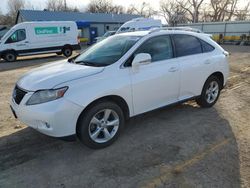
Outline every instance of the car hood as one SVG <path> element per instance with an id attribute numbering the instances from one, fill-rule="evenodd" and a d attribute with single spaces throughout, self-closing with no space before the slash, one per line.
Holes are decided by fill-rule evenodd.
<path id="1" fill-rule="evenodd" d="M 27 73 L 23 76 L 21 77 L 17 83 L 18 86 L 26 90 L 30 91 L 34 91 L 44 89 L 50 89 L 62 83 L 77 79 L 82 78 L 96 74 L 102 71 L 103 71 L 104 67 L 94 67 L 81 65 L 70 63 L 69 63 L 65 60 L 66 61 L 62 61 L 46 65 L 35 69 Z"/>

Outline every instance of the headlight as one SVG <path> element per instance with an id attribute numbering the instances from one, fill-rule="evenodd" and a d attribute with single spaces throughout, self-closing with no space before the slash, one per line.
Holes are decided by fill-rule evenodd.
<path id="1" fill-rule="evenodd" d="M 47 102 L 55 100 L 60 98 L 63 97 L 68 88 L 69 87 L 65 87 L 57 89 L 42 90 L 36 91 L 29 99 L 26 104 L 29 105 L 33 105 Z"/>

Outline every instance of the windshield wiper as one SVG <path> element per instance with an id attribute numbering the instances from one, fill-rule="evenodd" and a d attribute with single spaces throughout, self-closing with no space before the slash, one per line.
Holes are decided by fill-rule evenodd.
<path id="1" fill-rule="evenodd" d="M 102 64 L 98 64 L 93 62 L 81 61 L 77 61 L 73 63 L 83 65 L 89 66 L 100 67 L 106 66 Z"/>
<path id="2" fill-rule="evenodd" d="M 79 54 L 73 57 L 68 59 L 68 62 L 71 63 L 75 63 L 75 59 L 79 56 L 81 55 Z"/>

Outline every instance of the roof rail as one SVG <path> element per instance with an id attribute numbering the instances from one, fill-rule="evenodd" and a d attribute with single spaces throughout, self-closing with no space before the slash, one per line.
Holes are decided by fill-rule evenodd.
<path id="1" fill-rule="evenodd" d="M 188 31 L 198 33 L 203 33 L 201 30 L 192 28 L 190 27 L 162 27 L 160 28 L 154 28 L 150 30 L 149 34 L 156 32 L 158 32 L 164 30 L 176 30 L 181 31 L 179 30 L 184 31 Z"/>

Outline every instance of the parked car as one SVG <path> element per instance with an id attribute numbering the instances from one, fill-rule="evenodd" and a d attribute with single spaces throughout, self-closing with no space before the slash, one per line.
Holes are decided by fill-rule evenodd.
<path id="1" fill-rule="evenodd" d="M 6 33 L 8 32 L 9 28 L 5 26 L 0 26 L 0 41 L 1 39 L 5 34 Z"/>
<path id="2" fill-rule="evenodd" d="M 9 62 L 12 62 L 16 60 L 17 56 L 21 56 L 52 53 L 62 54 L 68 57 L 72 55 L 72 51 L 75 50 L 80 49 L 80 45 L 78 43 L 78 36 L 77 27 L 75 22 L 67 21 L 60 21 L 56 22 L 25 22 L 18 24 L 13 27 L 1 38 L 0 45 L 0 57 Z"/>
<path id="3" fill-rule="evenodd" d="M 118 34 L 119 33 L 129 32 L 138 31 L 149 30 L 155 28 L 161 28 L 162 26 L 161 20 L 150 18 L 135 18 L 125 23 L 118 29 L 116 33 Z"/>
<path id="4" fill-rule="evenodd" d="M 104 35 L 100 37 L 96 37 L 95 40 L 97 42 L 99 42 L 110 36 L 114 35 L 116 32 L 117 31 L 107 31 Z"/>
<path id="5" fill-rule="evenodd" d="M 125 120 L 131 117 L 172 104 L 194 99 L 202 107 L 210 107 L 215 104 L 227 80 L 229 72 L 227 52 L 211 39 L 201 34 L 193 32 L 161 30 L 162 31 L 144 31 L 119 34 L 110 37 L 91 47 L 77 57 L 43 66 L 27 73 L 19 79 L 14 89 L 11 101 L 11 108 L 15 116 L 24 123 L 44 134 L 55 137 L 63 137 L 76 134 L 83 143 L 92 148 L 102 148 L 110 145 L 116 140 L 124 128 Z"/>

